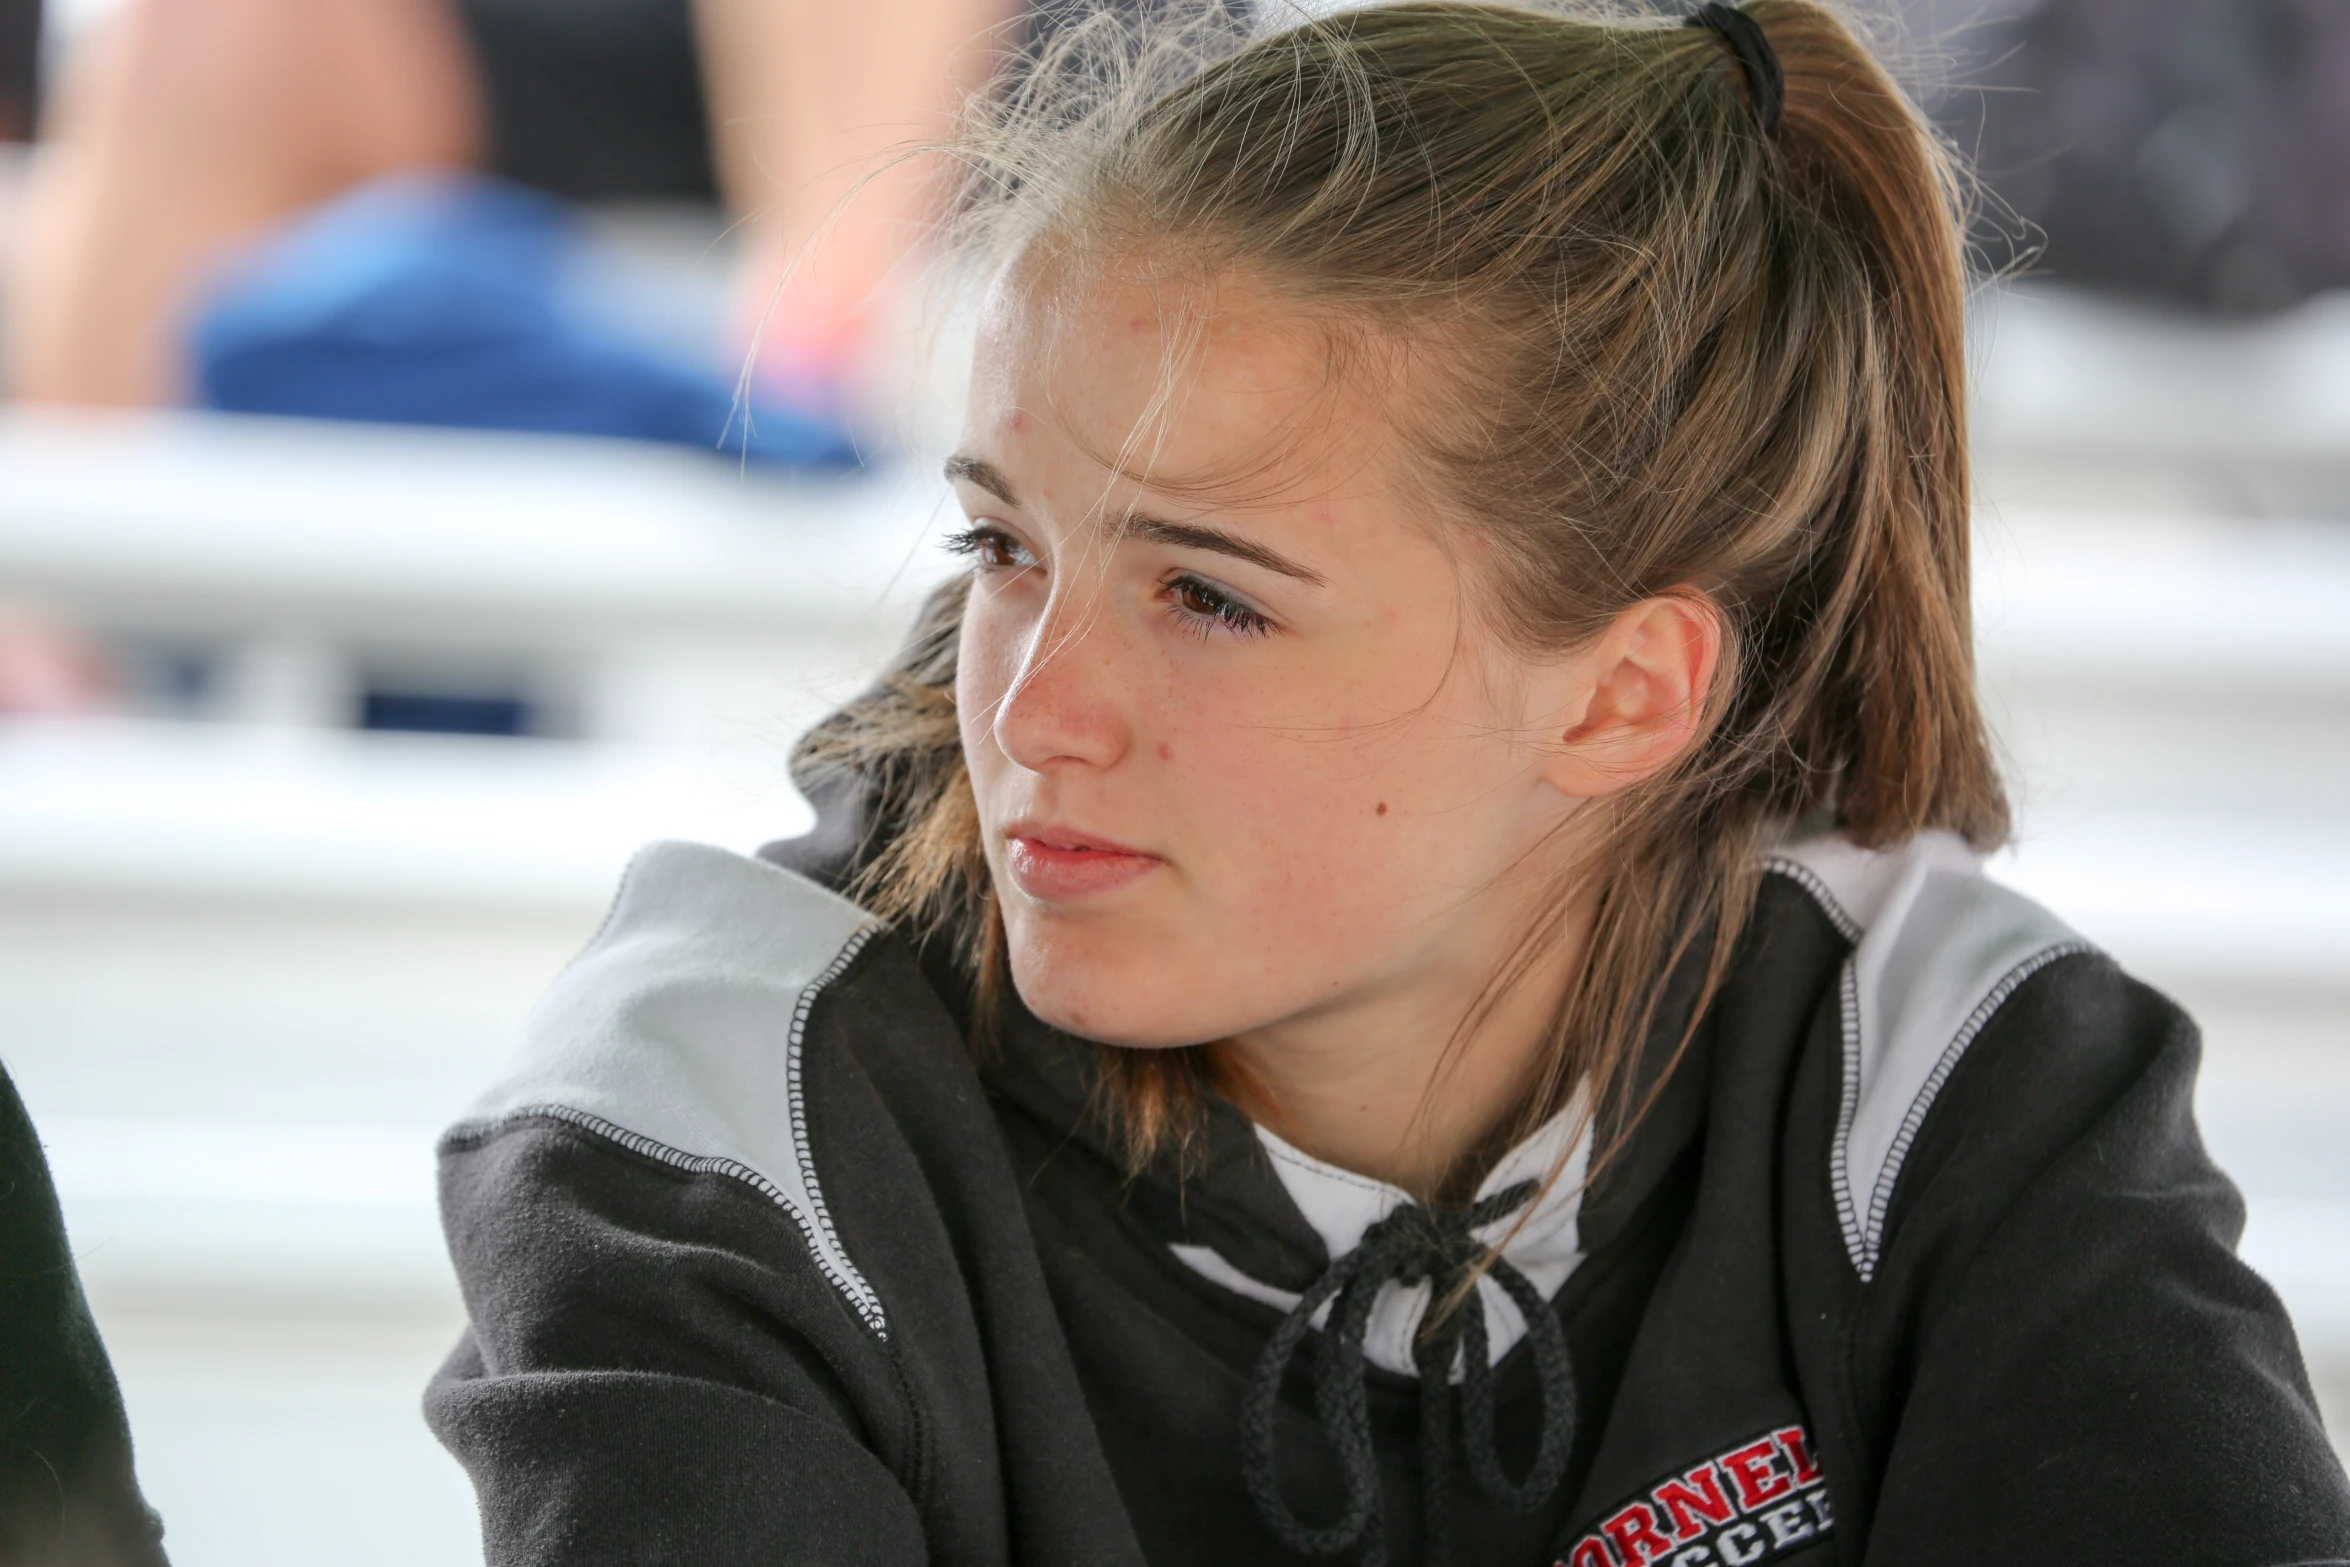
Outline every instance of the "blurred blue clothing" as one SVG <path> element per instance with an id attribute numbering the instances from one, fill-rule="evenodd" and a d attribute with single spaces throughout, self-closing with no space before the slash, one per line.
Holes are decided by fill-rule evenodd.
<path id="1" fill-rule="evenodd" d="M 404 176 L 373 183 L 316 208 L 260 244 L 219 280 L 190 327 L 198 403 L 227 411 L 394 423 L 622 437 L 699 447 L 774 465 L 838 470 L 862 464 L 848 428 L 826 412 L 738 398 L 736 383 L 629 341 L 566 306 L 561 274 L 582 238 L 560 202 L 510 183 L 471 175 Z"/>

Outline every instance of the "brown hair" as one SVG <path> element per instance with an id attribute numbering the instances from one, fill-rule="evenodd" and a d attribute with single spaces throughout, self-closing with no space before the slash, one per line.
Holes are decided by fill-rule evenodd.
<path id="1" fill-rule="evenodd" d="M 954 149 L 970 171 L 956 233 L 993 267 L 1044 244 L 1185 247 L 1211 267 L 1252 267 L 1322 314 L 1372 323 L 1438 367 L 1406 433 L 1451 524 L 1484 530 L 1496 562 L 1478 596 L 1498 629 L 1531 648 L 1571 648 L 1643 597 L 1694 591 L 1718 614 L 1726 646 L 1701 739 L 1667 772 L 1608 799 L 1588 949 L 1517 1131 L 1554 1112 L 1581 1083 L 1615 1129 L 1630 1125 L 1630 1064 L 1652 1030 L 1668 974 L 1703 953 L 1698 1013 L 1720 982 L 1754 895 L 1762 850 L 1802 822 L 1878 846 L 1943 827 L 1987 848 L 2006 834 L 2007 808 L 1975 697 L 1970 632 L 1960 187 L 1945 149 L 1849 26 L 1815 0 L 1756 0 L 1747 7 L 1784 66 L 1784 114 L 1765 136 L 1738 60 L 1721 35 L 1604 8 L 1413 0 L 1323 16 L 1251 41 L 1214 17 L 1170 46 L 1101 21 L 1062 35 Z M 952 708 L 960 587 L 941 594 L 885 684 L 811 735 L 801 761 L 854 768 L 873 784 L 872 849 L 857 889 L 875 910 L 919 932 L 958 931 L 973 965 L 983 1026 L 1001 995 L 1000 941 Z M 1184 1135 L 1216 1071 L 1211 1050 L 1104 1050 L 1105 1082 L 1137 1160 Z M 1550 932 L 1536 930 L 1495 984 L 1531 963 Z"/>

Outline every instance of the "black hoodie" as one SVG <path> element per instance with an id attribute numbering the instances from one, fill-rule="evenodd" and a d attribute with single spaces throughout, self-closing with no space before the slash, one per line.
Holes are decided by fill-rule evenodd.
<path id="1" fill-rule="evenodd" d="M 1989 881 L 1956 841 L 1932 834 L 1888 854 L 1819 839 L 1774 858 L 1729 977 L 1675 1068 L 1662 1070 L 1687 1021 L 1684 981 L 1642 1066 L 1654 1105 L 1586 1189 L 1587 1135 L 1536 1207 L 1518 1205 L 1577 1122 L 1557 1121 L 1502 1162 L 1473 1213 L 1430 1216 L 1392 1188 L 1313 1161 L 1219 1102 L 1193 1157 L 1125 1176 L 1092 1112 L 1091 1050 L 1020 1014 L 995 1052 L 974 1064 L 953 975 L 833 892 L 838 857 L 785 845 L 775 863 L 671 843 L 638 857 L 602 930 L 548 993 L 515 1064 L 443 1144 L 443 1212 L 472 1324 L 426 1397 L 429 1419 L 476 1480 L 491 1565 L 617 1563 L 1204 1567 L 1327 1560 L 1587 1567 L 1976 1563 L 2275 1563 L 2350 1560 L 2350 1489 L 2321 1429 L 2289 1321 L 2272 1291 L 2234 1256 L 2242 1203 L 2204 1154 L 2189 1111 L 2198 1044 L 2190 1021 L 2034 905 Z M 1506 1237 L 1498 1265 L 1436 1339 L 1414 1331 L 1445 1267 Z"/>

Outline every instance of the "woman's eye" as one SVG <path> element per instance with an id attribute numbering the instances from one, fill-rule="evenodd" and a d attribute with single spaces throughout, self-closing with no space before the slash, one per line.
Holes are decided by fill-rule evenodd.
<path id="1" fill-rule="evenodd" d="M 1186 575 L 1174 578 L 1167 584 L 1166 593 L 1180 621 L 1203 636 L 1219 628 L 1244 636 L 1262 636 L 1272 629 L 1272 622 L 1264 615 L 1205 580 Z"/>
<path id="2" fill-rule="evenodd" d="M 974 525 L 950 536 L 945 542 L 945 548 L 951 553 L 972 558 L 981 570 L 1024 569 L 1038 565 L 1039 561 L 1025 546 L 1004 529 L 983 523 Z"/>

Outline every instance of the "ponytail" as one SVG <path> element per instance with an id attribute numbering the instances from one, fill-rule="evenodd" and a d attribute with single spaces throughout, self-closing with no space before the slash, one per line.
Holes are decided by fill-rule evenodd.
<path id="1" fill-rule="evenodd" d="M 1859 379 L 1872 404 L 1858 422 L 1848 504 L 1852 528 L 1844 629 L 1822 696 L 1791 739 L 1809 769 L 1838 777 L 1833 803 L 1839 827 L 1862 843 L 1884 845 L 1931 827 L 1952 829 L 1983 849 L 2003 841 L 2009 826 L 2007 804 L 1975 698 L 1970 606 L 1970 495 L 1965 392 L 1965 271 L 1961 241 L 1961 188 L 1953 165 L 1908 99 L 1847 28 L 1813 0 L 1761 0 L 1751 8 L 1782 62 L 1787 94 L 1778 138 L 1787 199 L 1838 233 L 1867 292 L 1865 358 Z"/>

